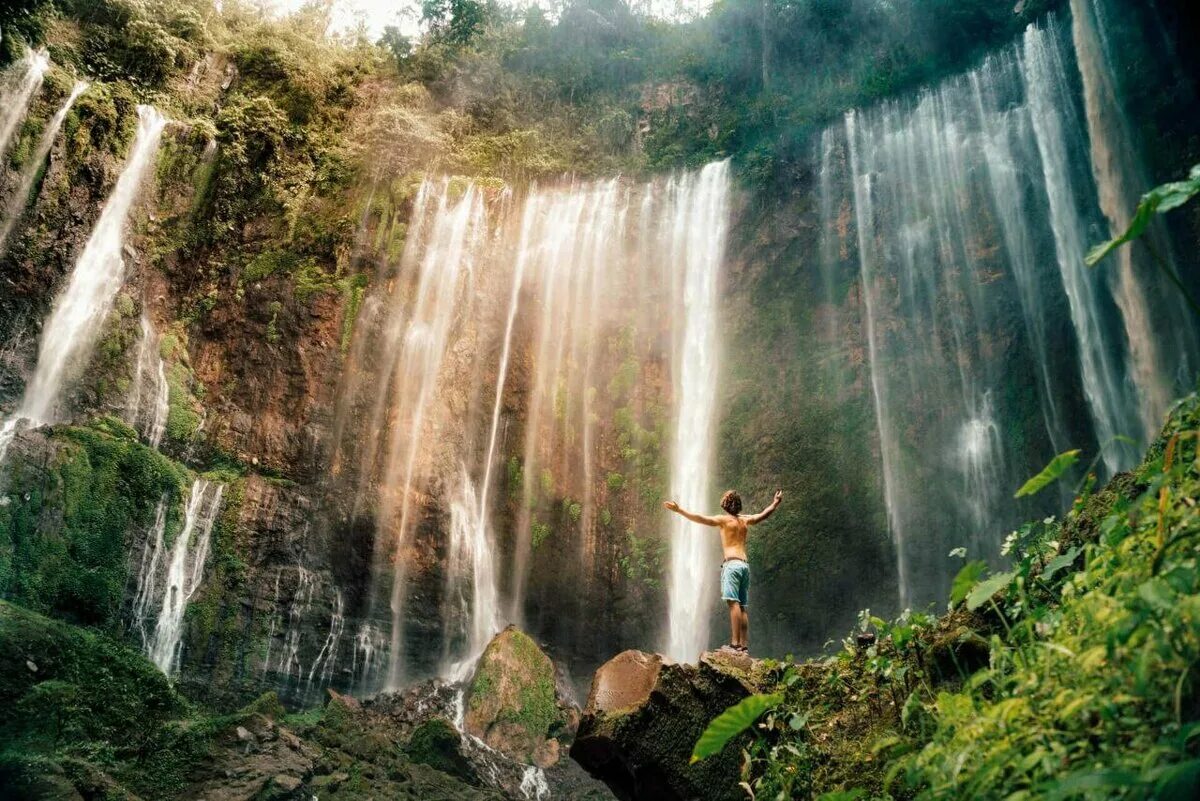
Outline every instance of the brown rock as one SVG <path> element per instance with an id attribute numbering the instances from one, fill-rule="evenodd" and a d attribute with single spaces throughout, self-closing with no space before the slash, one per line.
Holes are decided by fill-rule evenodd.
<path id="1" fill-rule="evenodd" d="M 658 680 L 659 674 L 664 664 L 671 664 L 670 660 L 659 654 L 650 654 L 635 650 L 627 650 L 612 658 L 598 669 L 594 675 L 584 712 L 585 715 L 606 714 L 625 709 L 631 709 L 645 703 Z"/>

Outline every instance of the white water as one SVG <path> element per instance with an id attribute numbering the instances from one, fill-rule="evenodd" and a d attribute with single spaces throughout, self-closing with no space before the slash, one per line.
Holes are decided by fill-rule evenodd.
<path id="1" fill-rule="evenodd" d="M 0 159 L 4 156 L 21 121 L 25 118 L 31 99 L 40 87 L 49 66 L 49 57 L 45 50 L 36 51 L 29 49 L 20 61 L 16 63 L 10 73 L 4 76 L 10 82 L 0 99 Z"/>
<path id="2" fill-rule="evenodd" d="M 19 420 L 36 424 L 51 422 L 62 389 L 83 367 L 124 279 L 123 240 L 129 211 L 154 160 L 167 119 L 151 106 L 139 106 L 137 131 L 124 168 L 82 252 L 78 258 L 66 286 L 55 300 L 51 313 L 43 327 L 36 368 L 17 410 L 0 430 L 0 457 L 2 461 Z"/>
<path id="3" fill-rule="evenodd" d="M 1077 199 L 1081 194 L 1071 177 L 1067 136 L 1077 133 L 1078 121 L 1067 117 L 1071 104 L 1065 64 L 1051 31 L 1030 26 L 1025 33 L 1022 62 L 1031 120 L 1042 167 L 1059 270 L 1070 305 L 1071 316 L 1080 347 L 1081 375 L 1105 465 L 1110 475 L 1128 464 L 1128 454 L 1116 437 L 1136 435 L 1140 426 L 1136 399 L 1131 397 L 1119 366 L 1112 355 L 1115 345 L 1102 320 L 1098 296 L 1102 287 L 1084 265 L 1086 247 L 1083 238 L 1086 227 Z"/>
<path id="4" fill-rule="evenodd" d="M 333 607 L 331 611 L 330 626 L 326 637 L 309 671 L 306 684 L 307 688 L 311 689 L 315 677 L 318 677 L 318 686 L 327 685 L 332 677 L 335 667 L 344 627 L 344 604 L 340 590 L 335 590 Z"/>
<path id="5" fill-rule="evenodd" d="M 164 495 L 159 501 L 156 507 L 154 520 L 144 545 L 137 578 L 135 596 L 133 604 L 133 620 L 141 639 L 144 650 L 149 653 L 152 640 L 151 622 L 158 591 L 159 572 L 163 556 L 165 530 L 169 497 Z"/>
<path id="6" fill-rule="evenodd" d="M 888 525 L 895 546 L 901 608 L 940 598 L 954 569 L 945 555 L 951 548 L 966 545 L 975 557 L 998 557 L 998 533 L 1019 522 L 1007 498 L 1054 454 L 1073 446 L 1100 453 L 1106 475 L 1130 466 L 1133 452 L 1117 436 L 1144 437 L 1146 409 L 1154 407 L 1149 385 L 1170 383 L 1170 371 L 1150 358 L 1150 333 L 1130 326 L 1125 286 L 1083 266 L 1084 256 L 1104 217 L 1088 161 L 1089 145 L 1077 87 L 1071 79 L 1071 44 L 1052 16 L 1044 26 L 1030 26 L 1019 42 L 990 56 L 980 67 L 908 99 L 847 113 L 843 126 L 826 130 L 817 153 L 820 279 L 828 296 L 855 271 L 861 291 L 863 326 Z M 1086 421 L 1067 408 L 1073 398 L 1083 398 Z M 1027 403 L 1036 401 L 1042 418 L 1032 426 Z"/>
<path id="7" fill-rule="evenodd" d="M 351 354 L 348 388 L 338 412 L 341 452 L 334 457 L 335 470 L 356 483 L 354 516 L 379 501 L 375 524 L 386 545 L 375 572 L 386 592 L 373 594 L 371 624 L 356 635 L 353 671 L 364 682 L 376 663 L 388 664 L 384 687 L 399 687 L 410 670 L 452 678 L 466 675 L 492 636 L 509 621 L 537 629 L 589 626 L 584 614 L 545 615 L 527 582 L 535 558 L 556 559 L 578 585 L 579 610 L 612 572 L 614 555 L 596 556 L 597 534 L 638 497 L 639 485 L 624 489 L 619 469 L 644 482 L 638 471 L 660 468 L 676 437 L 690 449 L 696 442 L 675 432 L 676 403 L 683 405 L 681 429 L 702 421 L 711 434 L 715 387 L 715 322 L 688 302 L 713 303 L 728 217 L 728 165 L 642 186 L 615 179 L 532 188 L 520 199 L 449 181 L 426 181 L 418 192 L 400 266 L 380 268 L 386 280 L 364 304 Z M 430 654 L 404 654 L 408 596 L 421 593 L 421 614 L 440 617 L 443 648 Z M 691 497 L 707 479 L 712 450 L 704 437 L 701 452 L 679 452 L 680 486 Z M 442 586 L 408 585 L 407 565 L 427 562 L 431 548 L 447 556 Z M 679 569 L 715 573 L 717 540 L 702 535 L 696 563 L 685 554 Z M 675 629 L 707 625 L 708 604 L 698 613 L 694 596 L 678 600 Z M 500 529 L 495 514 L 507 508 L 512 524 Z M 620 420 L 620 436 L 601 426 L 605 420 Z M 386 647 L 374 637 L 391 619 Z M 716 505 L 706 494 L 693 500 L 701 508 Z M 650 381 L 636 375 L 650 361 Z M 540 620 L 525 622 L 525 610 L 535 610 Z"/>
<path id="8" fill-rule="evenodd" d="M 678 265 L 678 301 L 682 304 L 683 324 L 675 328 L 678 333 L 674 371 L 675 417 L 670 479 L 670 495 L 686 509 L 707 513 L 714 508 L 710 474 L 714 457 L 717 389 L 719 379 L 718 302 L 718 278 L 724 255 L 729 216 L 729 162 L 720 162 L 706 166 L 699 174 L 684 175 L 668 185 L 668 194 L 674 196 L 674 213 L 666 257 Z M 719 559 L 718 541 L 711 533 L 680 517 L 671 520 L 671 553 L 668 592 L 668 625 L 667 654 L 675 660 L 691 661 L 708 647 L 708 622 L 715 598 L 713 591 Z"/>
<path id="9" fill-rule="evenodd" d="M 185 511 L 183 526 L 172 544 L 161 596 L 161 604 L 153 636 L 147 651 L 149 657 L 164 673 L 171 674 L 176 670 L 180 653 L 184 614 L 188 604 L 201 585 L 210 546 L 212 530 L 216 520 L 225 486 L 199 478 L 194 481 Z"/>
<path id="10" fill-rule="evenodd" d="M 486 507 L 476 495 L 473 483 L 464 466 L 462 470 L 459 492 L 451 501 L 448 557 L 447 562 L 447 595 L 451 604 L 458 607 L 456 618 L 466 622 L 465 650 L 455 656 L 448 652 L 452 637 L 447 638 L 447 652 L 444 657 L 443 675 L 453 681 L 466 681 L 491 638 L 501 628 L 498 590 L 496 578 L 497 566 Z"/>
<path id="11" fill-rule="evenodd" d="M 164 363 L 160 354 L 160 339 L 144 311 L 140 320 L 141 335 L 135 361 L 134 375 L 127 404 L 127 420 L 152 447 L 158 448 L 165 432 L 169 408 L 169 388 L 165 373 Z"/>
<path id="12" fill-rule="evenodd" d="M 423 219 L 425 211 L 419 204 L 406 247 L 404 265 L 417 271 L 417 287 L 403 331 L 398 361 L 394 371 L 395 418 L 384 477 L 380 518 L 388 528 L 392 566 L 391 610 L 392 628 L 389 652 L 388 687 L 399 687 L 403 680 L 403 639 L 407 549 L 410 540 L 416 483 L 426 470 L 420 459 L 427 430 L 427 416 L 434 398 L 465 278 L 473 272 L 473 259 L 484 232 L 484 210 L 480 192 L 470 184 L 456 201 L 448 180 L 442 180 L 437 188 L 422 186 L 421 195 L 432 198 L 436 204 L 430 219 Z M 398 522 L 393 529 L 392 513 L 398 509 Z M 429 226 L 427 233 L 420 226 Z"/>
<path id="13" fill-rule="evenodd" d="M 62 105 L 46 126 L 33 153 L 23 166 L 17 188 L 9 198 L 0 217 L 0 256 L 5 252 L 8 238 L 25 210 L 34 183 L 41 168 L 53 145 L 58 133 L 76 99 L 88 88 L 87 82 L 77 81 L 72 90 Z M 4 149 L 0 146 L 0 157 Z"/>

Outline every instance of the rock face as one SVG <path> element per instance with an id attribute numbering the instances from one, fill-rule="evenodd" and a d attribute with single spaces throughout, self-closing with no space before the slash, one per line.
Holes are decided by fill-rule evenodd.
<path id="1" fill-rule="evenodd" d="M 514 758 L 545 768 L 557 763 L 561 748 L 570 743 L 579 722 L 579 712 L 558 690 L 554 664 L 529 636 L 512 625 L 491 640 L 478 663 L 466 694 L 465 730 L 498 751 Z"/>
<path id="2" fill-rule="evenodd" d="M 663 656 L 631 650 L 619 654 L 596 671 L 580 727 L 569 756 L 602 781 L 623 801 L 682 801 L 699 798 L 716 800 L 745 798 L 740 787 L 740 749 L 736 740 L 718 754 L 694 765 L 687 764 L 696 741 L 712 719 L 730 706 L 765 686 L 768 678 L 765 664 L 744 655 L 720 651 L 703 654 L 698 666 L 672 663 Z"/>

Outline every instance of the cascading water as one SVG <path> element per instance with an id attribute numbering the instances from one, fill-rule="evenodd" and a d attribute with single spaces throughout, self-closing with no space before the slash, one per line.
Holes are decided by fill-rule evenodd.
<path id="1" fill-rule="evenodd" d="M 1130 465 L 1135 450 L 1122 442 L 1124 437 L 1145 438 L 1150 385 L 1170 385 L 1171 378 L 1150 352 L 1149 333 L 1130 325 L 1130 300 L 1119 297 L 1125 284 L 1117 280 L 1112 294 L 1103 276 L 1083 266 L 1084 255 L 1104 214 L 1088 165 L 1088 134 L 1080 114 L 1080 93 L 1071 79 L 1069 43 L 1052 16 L 1044 26 L 1031 26 L 1019 43 L 990 57 L 975 71 L 947 81 L 912 101 L 849 112 L 843 127 L 826 130 L 817 155 L 822 276 L 830 286 L 854 270 L 863 289 L 864 333 L 879 440 L 884 496 L 895 546 L 903 607 L 941 598 L 955 565 L 945 556 L 954 546 L 968 545 L 974 556 L 995 557 L 1005 529 L 1030 513 L 1007 502 L 1012 491 L 1056 452 L 1074 446 L 1100 453 L 1107 474 Z M 845 219 L 852 204 L 853 233 Z"/>
<path id="2" fill-rule="evenodd" d="M 30 193 L 39 173 L 70 110 L 78 98 L 88 87 L 87 82 L 77 81 L 65 101 L 46 126 L 33 153 L 26 161 L 22 168 L 17 188 L 9 198 L 0 217 L 0 256 L 5 253 L 8 239 L 13 229 L 22 216 L 28 202 Z M 0 147 L 0 156 L 4 148 Z"/>
<path id="3" fill-rule="evenodd" d="M 1155 266 L 1147 260 L 1146 242 L 1119 249 L 1113 257 L 1117 267 L 1112 283 L 1114 298 L 1120 310 L 1130 350 L 1130 372 L 1142 414 L 1143 430 L 1137 433 L 1145 441 L 1157 433 L 1169 403 L 1179 388 L 1173 385 L 1174 372 L 1190 380 L 1196 344 L 1191 319 L 1180 295 L 1171 290 L 1164 296 L 1143 278 L 1156 275 Z M 1071 0 L 1072 34 L 1082 86 L 1092 166 L 1101 210 L 1114 236 L 1128 229 L 1139 198 L 1149 187 L 1117 89 L 1105 25 L 1104 0 Z M 1169 269 L 1175 270 L 1170 246 L 1154 227 L 1148 240 L 1155 242 Z M 1170 355 L 1162 352 L 1163 345 L 1174 346 Z"/>
<path id="4" fill-rule="evenodd" d="M 127 421 L 140 433 L 151 447 L 158 447 L 165 432 L 169 410 L 169 388 L 161 355 L 159 338 L 145 313 L 140 318 L 141 335 L 135 362 L 134 375 L 126 412 Z"/>
<path id="5" fill-rule="evenodd" d="M 707 165 L 698 175 L 686 175 L 668 185 L 674 212 L 670 225 L 668 257 L 675 263 L 676 293 L 682 305 L 683 325 L 677 325 L 674 373 L 676 404 L 670 480 L 671 496 L 686 509 L 709 510 L 714 502 L 710 490 L 718 379 L 718 275 L 724 254 L 727 231 L 729 186 L 728 161 Z M 667 655 L 677 660 L 695 659 L 708 645 L 708 620 L 719 555 L 718 540 L 681 518 L 672 519 L 670 574 L 669 578 Z"/>
<path id="6" fill-rule="evenodd" d="M 141 639 L 144 650 L 149 654 L 152 642 L 154 605 L 157 599 L 159 569 L 163 557 L 165 532 L 170 498 L 164 495 L 159 501 L 156 507 L 154 520 L 144 545 L 137 578 L 132 617 Z"/>
<path id="7" fill-rule="evenodd" d="M 35 51 L 29 48 L 7 77 L 11 84 L 3 94 L 0 106 L 0 158 L 6 154 L 14 133 L 25 116 L 30 102 L 40 87 L 50 64 L 46 50 Z"/>
<path id="8" fill-rule="evenodd" d="M 183 630 L 183 617 L 189 602 L 201 585 L 210 545 L 212 530 L 216 521 L 225 485 L 197 478 L 193 483 L 185 510 L 183 526 L 172 544 L 160 595 L 161 602 L 154 631 L 147 650 L 147 655 L 164 673 L 171 674 L 177 667 Z M 161 532 L 156 538 L 156 551 L 162 546 Z M 156 587 L 159 583 L 152 574 L 149 579 Z M 151 561 L 156 564 L 161 563 L 161 558 L 154 556 Z"/>
<path id="9" fill-rule="evenodd" d="M 50 422 L 63 387 L 83 366 L 124 279 L 122 251 L 125 227 L 130 209 L 153 162 L 167 120 L 151 106 L 139 106 L 137 131 L 123 171 L 73 269 L 67 285 L 55 300 L 51 313 L 43 328 L 36 367 L 17 410 L 0 428 L 0 461 L 4 456 L 21 420 L 36 424 Z"/>
<path id="10" fill-rule="evenodd" d="M 353 371 L 341 411 L 340 441 L 366 444 L 333 458 L 337 470 L 357 473 L 352 515 L 370 507 L 371 494 L 380 497 L 376 525 L 388 550 L 376 573 L 373 621 L 380 621 L 384 586 L 388 587 L 391 635 L 385 649 L 368 623 L 356 635 L 354 670 L 365 677 L 386 650 L 387 686 L 397 686 L 410 670 L 463 679 L 492 636 L 507 622 L 519 622 L 551 639 L 585 626 L 587 595 L 611 579 L 619 551 L 597 559 L 597 532 L 613 524 L 619 504 L 659 505 L 647 486 L 634 498 L 620 470 L 643 471 L 648 483 L 667 478 L 658 456 L 679 441 L 671 487 L 699 507 L 712 506 L 706 492 L 715 399 L 714 300 L 728 217 L 728 165 L 721 162 L 697 173 L 640 186 L 617 180 L 533 188 L 520 200 L 450 181 L 426 181 L 415 198 L 404 256 L 393 278 L 365 303 L 351 348 Z M 672 631 L 696 626 L 695 641 L 707 643 L 708 607 L 695 603 L 703 584 L 687 578 L 687 570 L 712 582 L 718 548 L 714 537 L 687 537 L 679 568 Z M 535 553 L 555 582 L 575 583 L 580 614 L 556 614 L 540 601 L 548 586 L 528 584 Z M 409 584 L 405 566 L 444 558 L 441 585 Z M 405 655 L 404 642 L 433 628 L 441 635 L 441 651 Z M 442 612 L 408 619 L 408 595 L 421 595 L 421 608 Z M 361 435 L 348 431 L 360 409 L 365 426 Z M 685 430 L 702 424 L 701 450 Z M 638 381 L 648 363 L 654 380 Z M 613 419 L 617 433 L 600 425 Z"/>
<path id="11" fill-rule="evenodd" d="M 422 461 L 422 444 L 428 432 L 430 407 L 433 402 L 464 282 L 473 272 L 473 258 L 484 234 L 484 214 L 482 196 L 471 184 L 455 199 L 450 181 L 444 180 L 437 189 L 423 185 L 420 196 L 435 198 L 427 220 L 424 204 L 419 202 L 401 270 L 416 271 L 416 289 L 408 315 L 393 323 L 400 345 L 397 363 L 393 370 L 394 417 L 389 448 L 386 456 L 380 514 L 390 545 L 392 565 L 391 612 L 392 619 L 388 679 L 389 686 L 398 687 L 403 677 L 403 646 L 406 550 L 410 539 L 416 485 L 428 472 Z"/>

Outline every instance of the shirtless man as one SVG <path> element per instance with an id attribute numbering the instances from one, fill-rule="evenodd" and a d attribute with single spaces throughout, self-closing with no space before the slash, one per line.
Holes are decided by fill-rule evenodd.
<path id="1" fill-rule="evenodd" d="M 729 606 L 732 635 L 731 648 L 748 653 L 748 593 L 750 581 L 750 574 L 745 545 L 749 527 L 768 519 L 780 505 L 783 491 L 777 490 L 771 503 L 760 513 L 753 515 L 741 515 L 742 503 L 740 496 L 735 490 L 728 490 L 721 498 L 720 505 L 726 514 L 711 517 L 686 511 L 673 501 L 668 501 L 664 505 L 667 509 L 676 512 L 692 522 L 720 529 L 724 557 L 721 573 L 721 586 L 722 598 Z"/>

